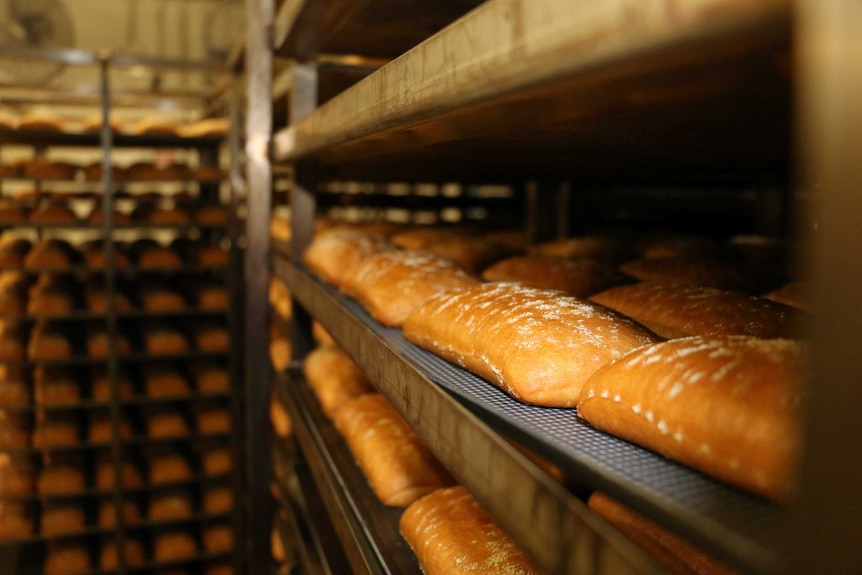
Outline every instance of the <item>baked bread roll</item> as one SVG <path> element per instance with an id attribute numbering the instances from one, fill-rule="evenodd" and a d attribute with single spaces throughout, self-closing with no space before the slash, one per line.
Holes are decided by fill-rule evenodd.
<path id="1" fill-rule="evenodd" d="M 148 436 L 152 439 L 179 438 L 190 436 L 190 429 L 183 413 L 177 407 L 169 406 L 163 407 L 153 407 L 148 410 L 145 415 L 145 425 Z"/>
<path id="2" fill-rule="evenodd" d="M 189 395 L 191 391 L 189 384 L 185 377 L 174 368 L 168 365 L 151 364 L 142 366 L 142 377 L 146 394 L 152 398 L 162 398 L 183 397 Z"/>
<path id="3" fill-rule="evenodd" d="M 202 394 L 220 394 L 229 392 L 231 387 L 230 376 L 228 370 L 218 364 L 211 362 L 201 361 L 203 362 L 195 362 L 189 365 L 189 369 L 197 391 Z"/>
<path id="4" fill-rule="evenodd" d="M 382 250 L 393 249 L 382 237 L 352 230 L 337 229 L 317 234 L 304 253 L 303 260 L 306 266 L 316 275 L 326 282 L 337 287 L 341 287 L 345 278 L 351 276 L 353 267 L 369 256 Z"/>
<path id="5" fill-rule="evenodd" d="M 138 267 L 145 269 L 172 269 L 181 268 L 183 264 L 180 256 L 168 248 L 162 247 L 154 247 L 140 252 L 137 263 Z"/>
<path id="6" fill-rule="evenodd" d="M 228 265 L 229 261 L 229 252 L 219 246 L 203 246 L 196 250 L 195 258 L 198 266 L 203 267 L 224 267 Z"/>
<path id="7" fill-rule="evenodd" d="M 217 167 L 199 167 L 192 170 L 190 175 L 191 179 L 200 182 L 217 182 L 226 179 L 228 174 L 225 170 Z M 213 212 L 212 216 L 206 215 L 203 221 L 199 217 L 195 220 L 201 225 L 222 225 L 228 222 L 228 214 L 224 213 L 224 219 L 221 219 L 222 216 Z"/>
<path id="8" fill-rule="evenodd" d="M 230 210 L 228 207 L 219 205 L 208 205 L 198 209 L 195 214 L 195 219 L 198 224 L 206 226 L 211 226 L 224 225 L 228 223 L 230 219 Z M 221 179 L 224 173 L 217 169 L 217 171 L 206 175 L 216 176 L 202 179 Z"/>
<path id="9" fill-rule="evenodd" d="M 88 268 L 103 268 L 107 267 L 108 259 L 103 245 L 92 245 L 89 249 L 84 252 L 85 261 Z M 123 269 L 131 267 L 131 263 L 127 254 L 123 251 L 121 246 L 115 245 L 112 258 L 114 267 Z M 99 244 L 103 243 L 99 240 Z"/>
<path id="10" fill-rule="evenodd" d="M 27 306 L 27 313 L 36 316 L 67 315 L 71 313 L 75 306 L 73 295 L 68 291 L 71 286 L 65 285 L 50 285 L 40 289 L 32 289 Z"/>
<path id="11" fill-rule="evenodd" d="M 61 360 L 71 358 L 73 354 L 71 344 L 66 334 L 62 328 L 55 324 L 41 322 L 36 324 L 31 332 L 27 350 L 27 354 L 30 360 Z"/>
<path id="12" fill-rule="evenodd" d="M 209 514 L 216 514 L 230 512 L 233 508 L 233 493 L 229 487 L 212 487 L 205 491 L 203 497 L 203 503 L 205 512 Z"/>
<path id="13" fill-rule="evenodd" d="M 32 511 L 28 505 L 23 503 L 11 501 L 6 501 L 0 500 L 0 541 L 9 540 L 18 540 L 30 538 L 34 530 L 34 524 Z"/>
<path id="14" fill-rule="evenodd" d="M 152 207 L 147 210 L 145 216 L 145 220 L 149 223 L 160 225 L 187 225 L 191 223 L 191 218 L 188 212 L 182 208 L 176 206 L 172 209 L 157 207 Z"/>
<path id="15" fill-rule="evenodd" d="M 292 236 L 291 223 L 290 218 L 277 215 L 272 215 L 270 222 L 270 235 L 272 239 L 283 242 L 290 242 Z"/>
<path id="16" fill-rule="evenodd" d="M 87 547 L 82 543 L 64 543 L 53 542 L 48 545 L 45 560 L 43 575 L 70 575 L 88 573 L 91 569 L 91 565 L 90 556 Z"/>
<path id="17" fill-rule="evenodd" d="M 589 259 L 567 259 L 532 256 L 517 256 L 502 260 L 484 270 L 482 276 L 483 280 L 498 282 L 513 282 L 539 289 L 558 290 L 577 297 L 585 297 L 618 285 L 630 282 L 629 278 L 618 272 L 614 264 L 604 261 Z"/>
<path id="18" fill-rule="evenodd" d="M 86 520 L 83 506 L 79 503 L 73 502 L 57 503 L 48 501 L 42 504 L 40 532 L 44 535 L 53 535 L 68 534 L 80 532 L 86 529 Z"/>
<path id="19" fill-rule="evenodd" d="M 626 315 L 641 323 L 663 338 L 670 339 L 689 336 L 748 335 L 764 338 L 791 337 L 797 333 L 802 318 L 797 310 L 784 305 L 740 293 L 696 286 L 645 282 L 636 284 L 616 287 L 594 295 L 590 299 Z"/>
<path id="20" fill-rule="evenodd" d="M 173 355 L 187 353 L 189 350 L 188 342 L 184 334 L 176 328 L 170 326 L 166 324 L 151 324 L 144 327 L 143 335 L 146 351 L 150 355 Z"/>
<path id="21" fill-rule="evenodd" d="M 102 161 L 97 161 L 89 164 L 83 168 L 85 181 L 101 181 L 103 173 Z M 112 181 L 117 182 L 128 180 L 128 170 L 122 166 L 113 165 L 111 169 L 112 171 Z M 115 199 L 120 199 L 119 197 L 115 195 Z"/>
<path id="22" fill-rule="evenodd" d="M 232 565 L 224 563 L 217 563 L 206 566 L 206 575 L 234 575 L 234 570 Z M 278 570 L 279 575 L 283 575 L 281 570 Z"/>
<path id="23" fill-rule="evenodd" d="M 99 491 L 104 492 L 113 490 L 115 485 L 115 480 L 113 462 L 107 458 L 99 461 L 97 465 L 96 474 L 96 483 Z M 130 461 L 121 461 L 120 470 L 122 488 L 129 489 L 137 489 L 143 486 L 143 481 L 140 473 L 136 466 Z"/>
<path id="24" fill-rule="evenodd" d="M 27 306 L 27 299 L 26 295 L 15 290 L 5 290 L 0 293 L 0 314 L 9 315 L 21 315 L 25 314 Z"/>
<path id="25" fill-rule="evenodd" d="M 212 137 L 224 137 L 228 135 L 230 128 L 230 123 L 228 118 L 208 118 L 193 123 L 182 125 L 177 128 L 177 133 L 183 137 L 199 138 Z"/>
<path id="26" fill-rule="evenodd" d="M 166 562 L 177 561 L 191 557 L 197 554 L 197 544 L 194 537 L 190 533 L 183 531 L 165 531 L 154 536 L 153 548 L 155 561 L 160 562 Z"/>
<path id="27" fill-rule="evenodd" d="M 279 532 L 278 526 L 273 526 L 271 533 L 271 552 L 274 560 L 279 564 L 287 562 L 287 555 L 284 543 Z"/>
<path id="28" fill-rule="evenodd" d="M 105 370 L 100 368 L 94 368 L 92 373 L 91 392 L 91 396 L 94 401 L 105 402 L 110 401 L 112 396 L 111 382 Z M 120 371 L 116 375 L 117 385 L 117 394 L 120 400 L 125 400 L 134 397 L 135 391 L 132 383 L 127 373 Z"/>
<path id="29" fill-rule="evenodd" d="M 26 407 L 31 405 L 30 390 L 30 384 L 23 378 L 21 379 L 7 379 L 0 382 L 0 409 Z"/>
<path id="30" fill-rule="evenodd" d="M 436 489 L 452 484 L 453 480 L 420 439 L 381 394 L 366 394 L 347 403 L 336 413 L 334 423 L 346 442 L 376 495 L 385 506 L 405 507 L 418 498 Z"/>
<path id="31" fill-rule="evenodd" d="M 66 495 L 74 495 L 83 492 L 85 488 L 84 468 L 80 458 L 74 454 L 70 455 L 63 456 L 53 455 L 45 458 L 37 479 L 37 492 L 43 496 Z"/>
<path id="32" fill-rule="evenodd" d="M 149 482 L 153 484 L 163 484 L 183 482 L 192 479 L 193 475 L 190 464 L 186 458 L 180 454 L 168 449 L 163 450 L 155 450 L 151 455 L 148 461 L 149 475 Z"/>
<path id="33" fill-rule="evenodd" d="M 811 311 L 812 306 L 807 294 L 806 287 L 799 281 L 786 284 L 783 286 L 767 293 L 762 296 L 763 298 L 806 311 Z"/>
<path id="34" fill-rule="evenodd" d="M 31 495 L 35 489 L 36 471 L 32 461 L 27 456 L 19 454 L 11 454 L 7 452 L 0 452 L 0 501 L 5 497 L 21 497 Z"/>
<path id="35" fill-rule="evenodd" d="M 316 395 L 324 412 L 329 418 L 333 418 L 335 414 L 341 407 L 352 399 L 361 395 L 375 391 L 373 387 L 357 365 L 340 348 L 330 346 L 317 348 L 307 355 L 303 364 L 303 370 L 309 385 Z"/>
<path id="36" fill-rule="evenodd" d="M 433 295 L 443 291 L 477 285 L 479 281 L 451 262 L 428 253 L 400 250 L 391 250 L 369 255 L 353 268 L 351 277 L 345 278 L 342 287 L 345 292 L 359 301 L 376 320 L 387 326 L 401 326 L 413 310 Z"/>
<path id="37" fill-rule="evenodd" d="M 627 261 L 619 265 L 622 272 L 639 280 L 666 283 L 674 283 L 707 287 L 731 291 L 738 291 L 755 294 L 762 293 L 774 285 L 775 280 L 766 274 L 733 263 L 717 260 L 678 258 L 662 258 L 660 259 L 643 259 Z"/>
<path id="38" fill-rule="evenodd" d="M 573 237 L 550 241 L 538 244 L 529 249 L 529 255 L 541 257 L 572 259 L 590 259 L 614 262 L 623 260 L 634 255 L 630 239 L 622 235 L 617 236 L 611 235 L 590 235 L 586 236 Z"/>
<path id="39" fill-rule="evenodd" d="M 139 298 L 145 310 L 156 312 L 176 312 L 185 310 L 187 306 L 185 299 L 182 294 L 166 285 L 154 283 L 148 283 L 141 287 L 139 294 Z"/>
<path id="40" fill-rule="evenodd" d="M 0 244 L 0 267 L 7 268 L 20 268 L 24 266 L 25 258 L 32 248 L 32 242 L 23 238 L 16 238 L 9 240 L 4 239 Z"/>
<path id="41" fill-rule="evenodd" d="M 198 306 L 202 309 L 209 310 L 220 310 L 227 309 L 230 305 L 230 297 L 229 292 L 226 286 L 217 282 L 204 282 L 198 284 L 195 288 Z"/>
<path id="42" fill-rule="evenodd" d="M 477 274 L 489 265 L 511 254 L 510 250 L 481 237 L 466 236 L 442 239 L 431 244 L 425 249 L 429 252 L 455 263 L 471 274 Z"/>
<path id="43" fill-rule="evenodd" d="M 318 321 L 314 320 L 312 323 L 312 336 L 314 340 L 319 346 L 336 345 L 336 343 L 332 337 L 323 326 Z"/>
<path id="44" fill-rule="evenodd" d="M 112 415 L 107 412 L 92 412 L 89 417 L 88 440 L 94 444 L 103 444 L 112 442 L 114 433 Z M 133 436 L 133 432 L 131 422 L 127 419 L 123 418 L 119 423 L 119 437 L 123 440 L 130 440 Z"/>
<path id="45" fill-rule="evenodd" d="M 24 342 L 21 334 L 14 332 L 4 332 L 0 334 L 0 361 L 20 361 L 25 359 L 26 355 Z"/>
<path id="46" fill-rule="evenodd" d="M 292 345 L 290 339 L 285 336 L 280 335 L 270 339 L 269 352 L 271 362 L 275 371 L 279 373 L 284 372 L 290 365 L 292 354 Z"/>
<path id="47" fill-rule="evenodd" d="M 399 232 L 391 235 L 389 239 L 392 244 L 401 248 L 409 250 L 422 250 L 437 242 L 449 239 L 466 237 L 467 233 L 466 230 L 448 227 L 436 227 L 424 226 L 405 230 Z"/>
<path id="48" fill-rule="evenodd" d="M 213 525 L 205 528 L 202 536 L 204 547 L 208 553 L 217 553 L 226 552 L 232 550 L 234 546 L 233 530 L 230 525 Z"/>
<path id="49" fill-rule="evenodd" d="M 231 432 L 231 415 L 228 409 L 216 406 L 204 406 L 196 408 L 196 421 L 198 433 L 204 435 L 226 434 Z"/>
<path id="50" fill-rule="evenodd" d="M 84 118 L 81 122 L 80 130 L 84 133 L 97 133 L 101 131 L 104 123 L 103 120 L 103 115 L 100 113 L 95 113 Z M 108 125 L 111 131 L 117 133 L 122 131 L 122 126 L 118 119 L 112 116 L 109 116 L 108 121 Z"/>
<path id="51" fill-rule="evenodd" d="M 74 179 L 79 168 L 76 166 L 67 162 L 50 161 L 36 158 L 25 162 L 23 165 L 23 176 L 27 178 L 58 180 L 70 180 Z M 33 221 L 44 221 L 42 220 L 30 220 Z"/>
<path id="52" fill-rule="evenodd" d="M 27 449 L 30 445 L 30 420 L 24 412 L 0 410 L 0 449 Z"/>
<path id="53" fill-rule="evenodd" d="M 274 393 L 270 397 L 270 402 L 269 417 L 276 437 L 283 438 L 289 438 L 292 432 L 292 421 L 285 407 Z"/>
<path id="54" fill-rule="evenodd" d="M 58 411 L 45 412 L 40 410 L 36 415 L 36 421 L 32 441 L 34 447 L 39 448 L 68 447 L 77 445 L 79 441 L 79 433 L 80 421 L 76 412 Z"/>
<path id="55" fill-rule="evenodd" d="M 95 314 L 103 314 L 107 313 L 108 307 L 108 294 L 104 287 L 96 285 L 88 286 L 85 297 L 89 311 Z M 129 313 L 133 308 L 129 296 L 121 291 L 115 290 L 113 295 L 114 299 L 114 311 L 117 313 Z"/>
<path id="56" fill-rule="evenodd" d="M 588 500 L 588 506 L 650 555 L 670 573 L 677 575 L 736 575 L 738 571 L 715 559 L 664 528 L 600 492 L 594 492 Z"/>
<path id="57" fill-rule="evenodd" d="M 525 252 L 528 247 L 528 240 L 524 231 L 520 230 L 503 230 L 484 233 L 483 237 L 487 240 L 499 245 L 504 246 L 516 252 Z"/>
<path id="58" fill-rule="evenodd" d="M 197 349 L 202 352 L 212 353 L 229 352 L 231 342 L 230 335 L 227 329 L 220 325 L 201 322 L 201 324 L 195 326 L 194 336 Z"/>
<path id="59" fill-rule="evenodd" d="M 74 260 L 73 251 L 69 243 L 55 238 L 50 238 L 41 240 L 34 245 L 32 249 L 28 252 L 24 260 L 24 266 L 29 269 L 66 269 L 73 265 Z"/>
<path id="60" fill-rule="evenodd" d="M 38 131 L 61 132 L 65 127 L 65 123 L 62 117 L 46 109 L 39 108 L 28 112 L 21 116 L 18 122 L 18 129 L 22 131 Z"/>
<path id="61" fill-rule="evenodd" d="M 444 489 L 440 489 L 421 498 L 406 509 L 400 520 L 400 531 L 415 553 L 422 571 L 427 575 L 465 575 L 478 573 L 499 574 L 539 574 L 538 570 L 532 565 L 527 557 L 480 506 L 463 486 L 455 486 Z"/>
<path id="62" fill-rule="evenodd" d="M 98 523 L 101 528 L 111 528 L 117 526 L 117 511 L 112 499 L 105 499 L 100 503 L 98 517 Z M 123 516 L 123 521 L 126 526 L 139 522 L 141 518 L 139 508 L 133 500 L 127 499 L 122 501 L 121 508 Z"/>
<path id="63" fill-rule="evenodd" d="M 111 353 L 110 344 L 113 343 L 114 349 L 114 353 L 118 356 L 122 357 L 131 355 L 132 348 L 127 337 L 121 331 L 117 331 L 112 339 L 104 326 L 93 326 L 88 330 L 87 341 L 87 345 L 88 355 L 93 358 L 107 358 Z"/>
<path id="64" fill-rule="evenodd" d="M 28 210 L 20 205 L 2 203 L 0 206 L 0 222 L 11 224 L 19 224 L 28 221 Z M 0 165 L 0 173 L 4 168 Z M 0 174 L 0 178 L 2 178 L 1 172 Z"/>
<path id="65" fill-rule="evenodd" d="M 633 321 L 604 307 L 553 291 L 540 290 L 507 283 L 493 283 L 443 292 L 428 299 L 410 316 L 404 326 L 404 336 L 413 343 L 467 369 L 501 388 L 513 397 L 526 403 L 556 407 L 575 406 L 582 384 L 599 368 L 632 349 L 658 341 L 658 337 Z"/>
<path id="66" fill-rule="evenodd" d="M 176 136 L 179 127 L 179 123 L 169 118 L 157 116 L 148 116 L 141 119 L 134 123 L 129 131 L 131 135 L 149 135 Z"/>
<path id="67" fill-rule="evenodd" d="M 659 232 L 646 234 L 637 240 L 636 245 L 642 258 L 649 259 L 684 258 L 712 260 L 716 258 L 732 258 L 733 250 L 726 245 L 714 239 L 702 236 L 679 234 L 673 233 Z"/>
<path id="68" fill-rule="evenodd" d="M 105 221 L 104 212 L 101 207 L 96 207 L 88 214 L 86 221 L 91 224 L 96 225 L 102 225 Z M 115 226 L 123 226 L 131 224 L 131 219 L 129 215 L 119 210 L 112 210 L 112 224 Z"/>
<path id="69" fill-rule="evenodd" d="M 148 515 L 151 520 L 158 521 L 176 520 L 191 517 L 193 513 L 194 509 L 191 493 L 187 490 L 175 490 L 164 493 L 154 494 L 150 498 Z"/>
<path id="70" fill-rule="evenodd" d="M 202 466 L 205 474 L 211 476 L 224 475 L 230 473 L 232 466 L 232 457 L 229 449 L 222 447 L 212 447 L 204 451 L 201 458 Z"/>
<path id="71" fill-rule="evenodd" d="M 274 311 L 284 320 L 290 320 L 292 317 L 292 309 L 291 294 L 285 283 L 275 276 L 270 276 L 268 295 L 269 302 Z"/>
<path id="72" fill-rule="evenodd" d="M 29 219 L 31 223 L 50 224 L 59 224 L 76 223 L 78 219 L 74 211 L 67 207 L 56 205 L 48 205 L 37 208 L 30 213 Z"/>
<path id="73" fill-rule="evenodd" d="M 127 567 L 134 567 L 142 565 L 146 562 L 146 556 L 142 542 L 134 538 L 126 537 L 123 541 L 123 558 L 124 562 Z M 103 543 L 100 555 L 100 567 L 104 570 L 110 570 L 119 568 L 119 558 L 117 550 L 117 544 L 115 540 L 107 539 Z"/>
<path id="74" fill-rule="evenodd" d="M 802 363 L 802 347 L 797 341 L 776 339 L 766 340 L 744 336 L 682 338 L 633 351 L 596 373 L 583 387 L 578 405 L 578 414 L 597 428 L 657 452 L 721 480 L 776 500 L 786 500 L 792 492 L 792 478 L 799 437 L 797 411 Z"/>
<path id="75" fill-rule="evenodd" d="M 76 404 L 81 400 L 81 385 L 73 373 L 66 369 L 50 366 L 41 365 L 36 367 L 33 374 L 34 390 L 34 401 L 37 405 L 44 406 Z"/>

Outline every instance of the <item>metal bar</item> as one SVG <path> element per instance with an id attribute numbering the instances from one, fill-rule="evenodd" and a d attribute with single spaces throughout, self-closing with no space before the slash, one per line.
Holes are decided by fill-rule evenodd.
<path id="1" fill-rule="evenodd" d="M 193 72 L 205 72 L 228 73 L 231 71 L 224 67 L 224 62 L 205 60 L 189 60 L 166 58 L 157 58 L 144 55 L 130 54 L 112 54 L 110 58 L 112 66 L 119 68 L 141 67 L 153 70 L 175 70 Z"/>
<path id="2" fill-rule="evenodd" d="M 273 0 L 250 0 L 247 4 L 247 47 L 245 52 L 247 81 L 246 140 L 245 144 L 248 215 L 246 225 L 247 244 L 245 266 L 246 296 L 245 330 L 246 348 L 246 456 L 247 516 L 250 520 L 246 532 L 246 573 L 265 573 L 269 568 L 269 542 L 272 513 L 272 505 L 269 490 L 271 470 L 266 463 L 270 457 L 271 430 L 268 415 L 270 380 L 268 349 L 268 266 L 271 175 L 269 152 L 272 118 L 270 87 L 272 76 L 272 53 L 269 41 L 269 31 L 274 9 Z"/>
<path id="3" fill-rule="evenodd" d="M 803 403 L 804 427 L 798 501 L 791 509 L 787 551 L 794 574 L 857 574 L 862 564 L 862 524 L 857 520 L 862 510 L 862 423 L 858 408 L 862 399 L 862 363 L 859 355 L 858 334 L 862 326 L 862 308 L 858 292 L 862 273 L 859 263 L 859 249 L 862 244 L 862 182 L 859 177 L 859 167 L 862 162 L 862 112 L 858 104 L 862 95 L 862 70 L 859 65 L 859 55 L 862 51 L 862 4 L 854 0 L 827 2 L 805 0 L 798 3 L 796 40 L 799 87 L 796 139 L 799 149 L 801 187 L 811 194 L 811 204 L 802 231 L 809 247 L 804 265 L 813 298 L 810 335 L 811 357 Z"/>
<path id="4" fill-rule="evenodd" d="M 43 62 L 51 62 L 68 65 L 79 66 L 94 66 L 99 65 L 101 59 L 96 53 L 84 50 L 76 49 L 67 49 L 53 50 L 24 47 L 11 45 L 7 45 L 0 49 L 0 59 L 32 60 Z"/>
<path id="5" fill-rule="evenodd" d="M 102 199 L 104 247 L 106 261 L 104 270 L 105 286 L 107 297 L 105 318 L 108 341 L 108 352 L 106 360 L 106 372 L 110 387 L 110 409 L 112 428 L 111 454 L 113 466 L 113 483 L 112 494 L 115 516 L 118 568 L 120 575 L 126 573 L 125 546 L 125 520 L 123 510 L 123 488 L 124 482 L 122 470 L 122 416 L 118 378 L 117 347 L 116 286 L 113 233 L 113 179 L 112 168 L 113 134 L 110 120 L 111 104 L 109 60 L 103 58 L 100 63 L 101 110 L 102 124 L 100 134 L 102 150 Z"/>

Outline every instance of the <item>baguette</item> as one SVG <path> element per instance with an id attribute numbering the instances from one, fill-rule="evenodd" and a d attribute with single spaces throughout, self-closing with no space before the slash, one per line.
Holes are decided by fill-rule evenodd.
<path id="1" fill-rule="evenodd" d="M 557 407 L 574 407 L 582 384 L 599 368 L 632 349 L 658 341 L 658 337 L 633 321 L 599 305 L 553 291 L 539 290 L 508 283 L 478 285 L 441 293 L 427 299 L 408 319 L 404 326 L 404 336 L 413 343 L 467 369 L 501 388 L 515 398 L 526 403 Z"/>
<path id="2" fill-rule="evenodd" d="M 588 506 L 650 555 L 673 575 L 732 575 L 740 573 L 719 561 L 653 522 L 600 492 L 594 492 L 588 500 Z"/>
<path id="3" fill-rule="evenodd" d="M 719 479 L 774 500 L 786 500 L 792 491 L 792 477 L 799 437 L 797 414 L 802 348 L 798 341 L 778 339 L 766 340 L 745 336 L 681 338 L 631 352 L 597 372 L 582 389 L 578 407 L 579 415 L 597 428 L 652 450 Z"/>
<path id="4" fill-rule="evenodd" d="M 477 274 L 489 265 L 511 254 L 511 250 L 481 237 L 466 236 L 462 237 L 447 238 L 433 243 L 426 248 L 429 252 L 453 262 L 471 274 Z"/>
<path id="5" fill-rule="evenodd" d="M 579 259 L 586 258 L 607 261 L 619 261 L 632 255 L 632 250 L 628 238 L 605 235 L 589 235 L 550 241 L 533 246 L 528 252 L 532 256 L 572 259 Z"/>
<path id="6" fill-rule="evenodd" d="M 350 275 L 353 267 L 368 256 L 382 250 L 392 248 L 380 237 L 353 230 L 336 228 L 332 230 L 317 234 L 304 253 L 304 263 L 311 271 L 325 282 L 340 288 L 344 279 Z"/>
<path id="7" fill-rule="evenodd" d="M 405 510 L 400 520 L 400 530 L 414 552 L 425 575 L 468 575 L 472 574 L 505 575 L 526 575 L 539 573 L 526 556 L 479 505 L 463 486 L 455 486 L 444 489 L 440 489 L 418 500 Z"/>
<path id="8" fill-rule="evenodd" d="M 374 492 L 384 505 L 396 507 L 405 507 L 420 497 L 436 489 L 453 484 L 449 475 L 419 438 L 381 394 L 366 394 L 351 401 L 339 410 L 334 421 L 336 427 L 345 439 Z"/>
<path id="9" fill-rule="evenodd" d="M 652 281 L 666 283 L 675 283 L 757 294 L 765 291 L 774 285 L 774 279 L 763 273 L 732 263 L 722 261 L 696 258 L 676 257 L 672 258 L 648 259 L 633 260 L 622 263 L 619 268 L 623 273 L 643 281 Z"/>
<path id="10" fill-rule="evenodd" d="M 632 318 L 644 325 L 660 336 L 669 339 L 689 336 L 748 335 L 764 338 L 792 337 L 801 318 L 800 313 L 794 308 L 742 293 L 695 286 L 646 282 L 637 284 L 616 287 L 590 297 L 591 300 L 611 308 Z"/>
<path id="11" fill-rule="evenodd" d="M 354 398 L 364 394 L 374 392 L 373 388 L 358 366 L 339 348 L 332 346 L 318 348 L 309 353 L 304 362 L 303 368 L 307 381 L 317 397 L 325 414 L 330 418 L 345 404 Z"/>
<path id="12" fill-rule="evenodd" d="M 343 283 L 342 287 L 346 294 L 357 299 L 376 320 L 387 326 L 401 326 L 413 310 L 434 294 L 450 289 L 475 285 L 480 282 L 452 262 L 429 253 L 409 250 L 392 250 L 379 252 L 368 256 L 353 269 L 352 276 Z"/>
<path id="13" fill-rule="evenodd" d="M 617 271 L 616 266 L 607 262 L 584 258 L 571 260 L 567 259 L 530 256 L 516 256 L 500 261 L 484 270 L 482 277 L 485 281 L 508 282 L 516 282 L 526 286 L 541 289 L 558 290 L 577 297 L 585 297 L 607 289 L 630 281 L 627 277 Z"/>

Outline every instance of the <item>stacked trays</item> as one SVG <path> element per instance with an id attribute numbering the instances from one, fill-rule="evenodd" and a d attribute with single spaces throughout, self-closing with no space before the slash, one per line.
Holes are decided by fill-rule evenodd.
<path id="1" fill-rule="evenodd" d="M 234 486 L 234 365 L 231 320 L 230 218 L 221 181 L 212 175 L 197 179 L 192 169 L 157 181 L 121 180 L 108 202 L 96 182 L 78 175 L 61 186 L 40 180 L 33 191 L 14 193 L 17 176 L 5 187 L 0 226 L 0 458 L 0 563 L 3 573 L 101 573 L 153 571 L 165 567 L 204 573 L 229 572 L 233 564 Z M 143 148 L 147 144 L 183 149 L 203 166 L 214 161 L 222 139 L 127 138 L 119 144 Z M 71 139 L 62 133 L 42 136 L 38 144 L 97 146 L 95 137 Z M 101 216 L 105 207 L 115 214 L 109 226 Z"/>

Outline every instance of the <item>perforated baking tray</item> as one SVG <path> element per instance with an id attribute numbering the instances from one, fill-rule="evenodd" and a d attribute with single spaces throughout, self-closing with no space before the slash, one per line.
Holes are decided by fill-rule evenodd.
<path id="1" fill-rule="evenodd" d="M 670 461 L 654 453 L 599 431 L 579 419 L 575 409 L 546 408 L 522 404 L 482 379 L 419 348 L 405 340 L 400 329 L 387 328 L 376 322 L 354 301 L 344 297 L 336 290 L 304 274 L 348 313 L 356 317 L 409 365 L 446 390 L 493 428 L 559 466 L 583 486 L 605 492 L 696 542 L 717 556 L 758 571 L 774 572 L 780 570 L 781 562 L 776 552 L 783 509 L 752 495 L 722 484 L 700 473 Z"/>

